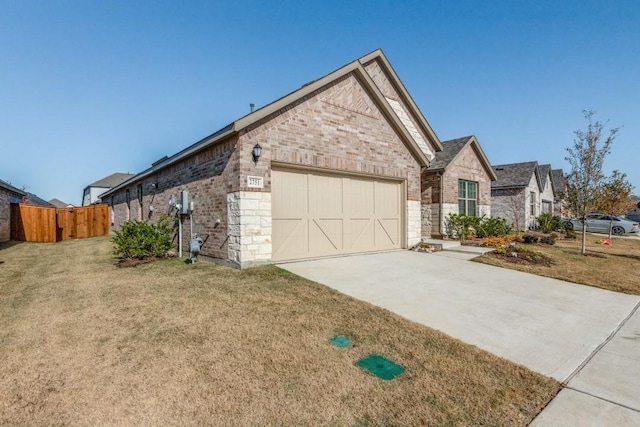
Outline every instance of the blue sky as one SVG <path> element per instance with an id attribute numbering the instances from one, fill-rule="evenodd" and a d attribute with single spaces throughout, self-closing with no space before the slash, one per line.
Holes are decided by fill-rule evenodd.
<path id="1" fill-rule="evenodd" d="M 84 186 L 114 172 L 140 172 L 160 157 L 173 154 L 249 112 L 250 102 L 260 107 L 380 47 L 441 140 L 475 134 L 492 164 L 535 161 L 566 169 L 566 149 L 574 139 L 573 131 L 586 126 L 581 110 L 593 109 L 608 128 L 623 126 L 605 163 L 606 172 L 621 169 L 640 193 L 639 149 L 640 121 L 640 3 L 636 1 L 325 1 L 319 2 L 279 1 L 10 1 L 0 1 L 0 178 L 47 199 L 56 198 L 79 205 Z"/>

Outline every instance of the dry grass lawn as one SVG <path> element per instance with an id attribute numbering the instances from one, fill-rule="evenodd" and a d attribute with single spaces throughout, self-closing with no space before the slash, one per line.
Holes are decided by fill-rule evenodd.
<path id="1" fill-rule="evenodd" d="M 116 268 L 108 237 L 49 244 L 22 243 L 0 249 L 0 425 L 371 425 L 527 425 L 559 390 L 559 383 L 413 322 L 273 267 L 239 271 L 205 263 L 188 265 L 178 260 L 164 260 L 125 269 Z M 355 367 L 356 360 L 372 353 L 381 354 L 406 368 L 405 374 L 387 383 Z M 352 339 L 352 348 L 339 349 L 328 345 L 328 340 L 339 333 Z"/>
<path id="2" fill-rule="evenodd" d="M 527 272 L 540 275 L 629 294 L 640 295 L 640 240 L 613 238 L 611 246 L 604 246 L 596 242 L 607 238 L 603 235 L 587 234 L 587 256 L 581 255 L 581 241 L 579 236 L 576 240 L 566 239 L 558 240 L 555 246 L 539 245 L 523 245 L 533 250 L 541 252 L 553 259 L 554 264 L 549 267 L 542 265 L 520 265 L 510 263 L 487 254 L 474 259 L 474 261 Z"/>

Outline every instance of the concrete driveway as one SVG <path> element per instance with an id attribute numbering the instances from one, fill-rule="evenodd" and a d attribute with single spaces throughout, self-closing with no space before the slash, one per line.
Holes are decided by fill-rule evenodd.
<path id="1" fill-rule="evenodd" d="M 387 309 L 409 319 L 439 330 L 449 335 L 556 379 L 568 385 L 534 421 L 533 425 L 640 425 L 640 297 L 627 295 L 467 261 L 474 255 L 446 252 L 428 254 L 405 251 L 390 252 L 280 264 L 280 267 L 359 299 Z"/>

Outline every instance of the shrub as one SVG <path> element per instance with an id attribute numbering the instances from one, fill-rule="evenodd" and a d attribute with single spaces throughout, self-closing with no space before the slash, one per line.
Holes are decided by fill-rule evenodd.
<path id="1" fill-rule="evenodd" d="M 513 230 L 512 226 L 508 224 L 506 220 L 502 218 L 493 218 L 469 216 L 458 214 L 449 214 L 446 220 L 446 233 L 448 237 L 459 239 L 472 239 L 476 237 L 482 238 L 504 236 L 510 234 Z"/>
<path id="2" fill-rule="evenodd" d="M 536 219 L 539 229 L 544 233 L 550 233 L 557 230 L 562 229 L 563 227 L 562 221 L 560 217 L 546 213 L 539 215 Z"/>
<path id="3" fill-rule="evenodd" d="M 494 237 L 505 236 L 509 234 L 513 231 L 513 227 L 507 223 L 506 219 L 502 218 L 494 218 L 492 217 L 488 218 L 484 217 L 481 217 L 476 231 L 477 237 Z"/>
<path id="4" fill-rule="evenodd" d="M 171 219 L 166 215 L 161 217 L 157 224 L 151 224 L 140 221 L 129 221 L 123 224 L 122 228 L 114 233 L 116 234 L 112 239 L 115 246 L 113 253 L 123 258 L 163 257 L 172 247 L 172 239 L 173 231 Z"/>
<path id="5" fill-rule="evenodd" d="M 540 238 L 540 243 L 550 245 L 554 245 L 556 242 L 557 235 L 554 233 L 550 233 L 552 234 L 546 235 Z"/>
<path id="6" fill-rule="evenodd" d="M 564 234 L 565 232 L 565 237 L 568 239 L 575 239 L 577 238 L 577 234 L 575 230 L 571 229 L 565 229 Z"/>
<path id="7" fill-rule="evenodd" d="M 459 214 L 449 214 L 446 219 L 446 224 L 445 222 L 447 236 L 458 239 L 465 239 L 474 238 L 481 218 Z"/>
<path id="8" fill-rule="evenodd" d="M 524 234 L 522 238 L 524 244 L 534 244 L 538 243 L 539 239 L 538 237 L 530 234 Z"/>
<path id="9" fill-rule="evenodd" d="M 502 236 L 498 237 L 490 236 L 492 237 L 487 237 L 482 240 L 481 246 L 490 247 L 496 247 L 494 248 L 503 247 L 508 245 L 514 241 L 514 236 Z"/>

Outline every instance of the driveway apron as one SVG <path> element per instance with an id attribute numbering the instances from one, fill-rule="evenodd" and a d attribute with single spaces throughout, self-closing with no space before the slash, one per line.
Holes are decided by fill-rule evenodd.
<path id="1" fill-rule="evenodd" d="M 534 421 L 533 425 L 610 425 L 640 425 L 640 309 L 640 297 L 618 293 L 467 261 L 472 256 L 451 252 L 427 254 L 408 251 L 382 253 L 279 264 L 282 268 L 435 329 L 567 384 L 567 386 Z M 603 419 L 588 417 L 597 407 Z"/>

